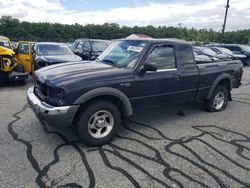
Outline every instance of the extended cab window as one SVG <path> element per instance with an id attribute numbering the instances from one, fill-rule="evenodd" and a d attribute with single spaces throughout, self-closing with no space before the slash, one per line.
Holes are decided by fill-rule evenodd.
<path id="1" fill-rule="evenodd" d="M 180 45 L 180 47 L 179 56 L 182 63 L 182 66 L 194 66 L 195 64 L 195 63 L 192 47 L 189 45 Z"/>
<path id="2" fill-rule="evenodd" d="M 155 63 L 157 65 L 157 69 L 159 70 L 168 69 L 176 68 L 175 58 L 174 53 L 174 48 L 171 46 L 157 46 L 159 47 L 155 47 L 148 56 L 146 60 L 146 62 L 151 63 Z"/>

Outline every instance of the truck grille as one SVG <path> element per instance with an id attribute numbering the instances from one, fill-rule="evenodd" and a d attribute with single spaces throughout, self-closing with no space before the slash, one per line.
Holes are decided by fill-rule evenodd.
<path id="1" fill-rule="evenodd" d="M 47 96 L 47 89 L 46 84 L 44 84 L 41 82 L 37 80 L 36 82 L 34 91 L 37 96 L 42 100 L 46 100 Z"/>

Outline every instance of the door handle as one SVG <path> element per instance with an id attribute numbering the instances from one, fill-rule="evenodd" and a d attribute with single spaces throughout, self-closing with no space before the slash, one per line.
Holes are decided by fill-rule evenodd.
<path id="1" fill-rule="evenodd" d="M 29 59 L 25 59 L 25 61 L 29 61 Z"/>
<path id="2" fill-rule="evenodd" d="M 180 75 L 176 75 L 172 77 L 176 80 L 180 80 L 181 76 Z"/>

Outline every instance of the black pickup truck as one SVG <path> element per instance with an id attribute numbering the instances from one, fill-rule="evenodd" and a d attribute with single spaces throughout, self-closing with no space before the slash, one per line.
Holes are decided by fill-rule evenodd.
<path id="1" fill-rule="evenodd" d="M 203 101 L 205 109 L 210 112 L 222 111 L 227 107 L 227 101 L 231 101 L 231 89 L 240 87 L 243 71 L 243 66 L 241 62 L 236 60 L 232 61 L 219 62 L 196 65 L 192 48 L 190 44 L 184 41 L 168 39 L 121 39 L 113 42 L 99 57 L 96 61 L 83 63 L 68 63 L 49 66 L 36 71 L 36 84 L 28 90 L 27 95 L 28 102 L 34 111 L 38 119 L 43 123 L 56 126 L 76 126 L 80 137 L 86 143 L 93 146 L 103 145 L 111 141 L 116 134 L 119 127 L 126 117 L 132 115 L 134 111 L 151 107 L 162 105 L 166 105 L 189 101 Z"/>

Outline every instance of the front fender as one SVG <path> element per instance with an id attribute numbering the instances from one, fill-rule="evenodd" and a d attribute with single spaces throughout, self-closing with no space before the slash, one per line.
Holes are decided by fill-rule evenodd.
<path id="1" fill-rule="evenodd" d="M 76 105 L 84 104 L 86 102 L 96 97 L 102 96 L 106 95 L 115 97 L 120 100 L 120 101 L 123 105 L 123 110 L 124 108 L 125 115 L 129 116 L 133 114 L 132 106 L 127 96 L 122 92 L 120 90 L 108 87 L 100 87 L 102 88 L 97 88 L 90 91 L 89 91 L 78 98 L 74 103 Z"/>

